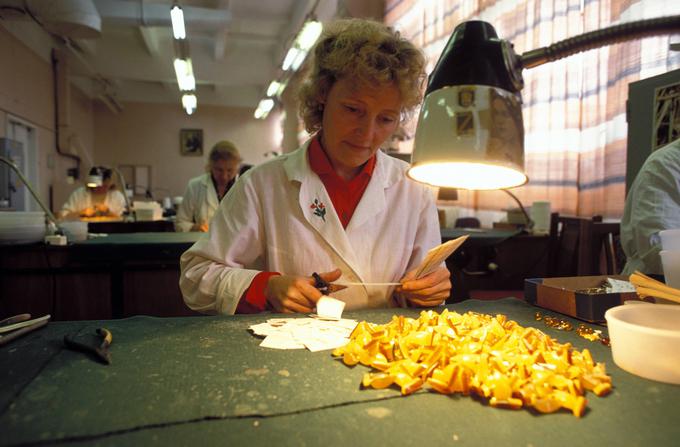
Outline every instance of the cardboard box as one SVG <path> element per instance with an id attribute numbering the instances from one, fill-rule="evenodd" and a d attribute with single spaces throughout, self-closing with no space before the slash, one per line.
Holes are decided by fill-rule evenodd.
<path id="1" fill-rule="evenodd" d="M 554 278 L 535 278 L 525 279 L 525 300 L 534 305 L 593 323 L 604 321 L 604 314 L 609 308 L 617 306 L 628 300 L 640 300 L 636 292 L 617 293 L 589 293 L 577 292 L 586 289 L 600 287 L 607 278 L 611 278 L 628 281 L 628 277 L 617 275 L 603 276 L 560 277 Z"/>

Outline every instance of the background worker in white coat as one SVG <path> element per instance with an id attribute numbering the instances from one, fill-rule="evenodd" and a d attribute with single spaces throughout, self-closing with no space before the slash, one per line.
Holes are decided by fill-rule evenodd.
<path id="1" fill-rule="evenodd" d="M 414 271 L 429 249 L 441 243 L 436 207 L 431 190 L 405 177 L 407 164 L 379 151 L 403 118 L 420 103 L 425 78 L 423 54 L 409 42 L 382 24 L 355 19 L 335 22 L 326 28 L 315 48 L 313 66 L 300 94 L 302 118 L 312 138 L 299 149 L 251 169 L 241 177 L 215 214 L 207 237 L 199 241 L 182 256 L 180 285 L 185 301 L 190 308 L 207 313 L 253 312 L 270 309 L 280 312 L 311 312 L 321 294 L 313 285 L 312 272 L 320 272 L 325 281 L 368 282 L 401 282 L 401 286 L 352 286 L 331 295 L 346 302 L 346 309 L 382 307 L 399 305 L 434 306 L 446 301 L 451 287 L 448 270 L 444 266 L 422 278 L 414 280 Z"/>
<path id="2" fill-rule="evenodd" d="M 92 168 L 91 174 L 101 176 L 101 185 L 97 186 L 82 186 L 73 191 L 62 207 L 59 213 L 59 218 L 72 219 L 76 219 L 82 217 L 121 217 L 126 207 L 126 202 L 122 192 L 116 189 L 115 183 L 112 177 L 112 170 L 101 166 L 96 166 Z"/>
<path id="3" fill-rule="evenodd" d="M 239 172 L 241 158 L 238 150 L 232 142 L 224 140 L 215 144 L 210 152 L 206 169 L 206 173 L 194 178 L 189 181 L 182 200 L 177 212 L 175 226 L 176 231 L 180 232 L 197 231 L 207 232 L 211 220 L 222 199 L 233 185 Z"/>

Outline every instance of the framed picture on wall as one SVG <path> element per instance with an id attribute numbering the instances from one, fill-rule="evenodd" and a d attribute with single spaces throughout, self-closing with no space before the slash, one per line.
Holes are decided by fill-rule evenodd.
<path id="1" fill-rule="evenodd" d="M 203 134 L 202 129 L 180 129 L 180 154 L 186 156 L 202 156 L 203 152 Z"/>

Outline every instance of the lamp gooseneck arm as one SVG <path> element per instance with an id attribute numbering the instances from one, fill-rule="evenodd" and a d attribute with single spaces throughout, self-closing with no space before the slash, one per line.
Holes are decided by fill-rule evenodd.
<path id="1" fill-rule="evenodd" d="M 518 205 L 526 220 L 528 229 L 532 229 L 534 225 L 533 221 L 529 216 L 519 198 L 507 189 L 502 189 L 502 192 L 503 191 L 509 195 Z"/>
<path id="2" fill-rule="evenodd" d="M 130 216 L 133 222 L 135 219 L 134 214 L 127 193 L 127 187 L 124 176 L 123 175 L 117 168 L 113 167 L 112 170 L 115 171 L 119 178 L 122 184 L 123 193 L 125 202 Z"/>
<path id="3" fill-rule="evenodd" d="M 9 159 L 0 155 L 0 161 L 6 164 L 18 175 L 21 180 L 26 186 L 31 194 L 34 198 L 38 204 L 46 214 L 49 220 L 58 228 L 58 224 L 56 218 L 49 208 L 45 206 L 29 182 L 23 174 L 13 162 Z"/>
<path id="4" fill-rule="evenodd" d="M 620 24 L 586 33 L 557 42 L 549 46 L 525 52 L 520 56 L 521 68 L 531 68 L 566 57 L 584 51 L 625 41 L 658 35 L 680 32 L 680 15 L 675 15 Z"/>

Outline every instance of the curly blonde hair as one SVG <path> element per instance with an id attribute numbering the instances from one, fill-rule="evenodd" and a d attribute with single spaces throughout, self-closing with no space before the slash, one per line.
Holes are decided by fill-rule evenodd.
<path id="1" fill-rule="evenodd" d="M 305 124 L 306 130 L 311 133 L 317 131 L 321 128 L 323 112 L 323 104 L 333 84 L 340 79 L 349 78 L 360 84 L 376 85 L 394 82 L 400 92 L 402 103 L 402 119 L 408 117 L 422 99 L 425 76 L 425 58 L 420 50 L 394 30 L 378 22 L 360 19 L 337 20 L 327 26 L 313 50 L 313 61 L 311 69 L 299 92 L 300 114 Z"/>

